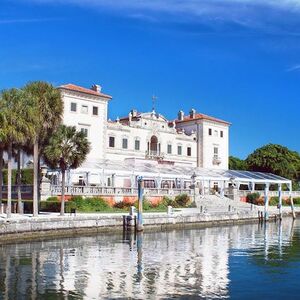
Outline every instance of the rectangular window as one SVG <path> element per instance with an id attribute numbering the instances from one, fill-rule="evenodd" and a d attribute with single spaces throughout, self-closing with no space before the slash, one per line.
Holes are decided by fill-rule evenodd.
<path id="1" fill-rule="evenodd" d="M 140 149 L 140 141 L 136 139 L 135 142 L 135 150 L 139 151 Z"/>
<path id="2" fill-rule="evenodd" d="M 88 112 L 88 106 L 86 105 L 82 105 L 81 108 L 81 113 L 87 114 Z"/>
<path id="3" fill-rule="evenodd" d="M 109 139 L 109 147 L 114 148 L 115 146 L 115 137 L 110 136 Z"/>
<path id="4" fill-rule="evenodd" d="M 220 131 L 220 137 L 223 138 L 224 134 L 223 135 L 223 131 Z"/>
<path id="5" fill-rule="evenodd" d="M 219 154 L 218 148 L 219 147 L 214 147 L 214 158 L 218 158 L 218 152 Z"/>
<path id="6" fill-rule="evenodd" d="M 70 108 L 71 112 L 76 112 L 77 110 L 77 104 L 73 102 L 71 102 L 71 107 Z"/>
<path id="7" fill-rule="evenodd" d="M 212 129 L 210 127 L 208 131 L 210 136 L 212 135 Z"/>
<path id="8" fill-rule="evenodd" d="M 94 106 L 93 107 L 93 115 L 98 115 L 98 107 Z"/>
<path id="9" fill-rule="evenodd" d="M 214 130 L 214 137 L 218 137 L 218 131 L 216 130 Z"/>
<path id="10" fill-rule="evenodd" d="M 86 137 L 88 137 L 88 129 L 86 128 L 82 128 L 80 129 L 81 131 L 85 136 Z"/>
<path id="11" fill-rule="evenodd" d="M 128 139 L 127 138 L 123 138 L 122 141 L 122 147 L 123 149 L 127 149 L 128 147 Z"/>
<path id="12" fill-rule="evenodd" d="M 167 146 L 167 152 L 168 154 L 172 154 L 172 146 L 173 145 L 169 144 Z"/>
<path id="13" fill-rule="evenodd" d="M 187 147 L 187 156 L 191 156 L 191 147 Z"/>
<path id="14" fill-rule="evenodd" d="M 178 155 L 182 155 L 182 146 L 180 145 L 178 145 L 177 152 Z"/>

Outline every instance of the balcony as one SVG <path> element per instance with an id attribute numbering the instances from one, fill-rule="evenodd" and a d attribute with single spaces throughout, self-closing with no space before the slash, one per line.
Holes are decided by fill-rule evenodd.
<path id="1" fill-rule="evenodd" d="M 164 158 L 164 153 L 159 152 L 161 151 L 150 150 L 148 151 L 146 151 L 146 158 L 149 159 L 159 160 Z"/>
<path id="2" fill-rule="evenodd" d="M 213 159 L 213 165 L 220 165 L 221 163 L 222 162 L 220 157 L 216 156 L 214 156 Z"/>

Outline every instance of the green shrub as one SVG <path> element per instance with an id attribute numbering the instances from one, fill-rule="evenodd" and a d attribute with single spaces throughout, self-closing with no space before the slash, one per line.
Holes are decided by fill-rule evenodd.
<path id="1" fill-rule="evenodd" d="M 260 194 L 258 193 L 249 193 L 248 195 L 247 193 L 246 200 L 248 203 L 257 204 L 260 197 Z"/>
<path id="2" fill-rule="evenodd" d="M 172 201 L 173 201 L 170 197 L 164 196 L 160 204 L 161 205 L 165 206 L 166 207 L 170 205 L 171 205 Z"/>
<path id="3" fill-rule="evenodd" d="M 144 196 L 143 199 L 143 210 L 145 211 L 149 210 L 154 207 L 150 201 Z M 137 210 L 138 208 L 138 201 L 139 200 L 135 201 L 134 205 Z"/>
<path id="4" fill-rule="evenodd" d="M 110 209 L 110 207 L 109 205 L 104 199 L 96 197 L 94 198 L 87 198 L 83 199 L 83 198 L 76 197 L 76 199 L 75 200 L 71 200 L 71 202 L 75 203 L 77 209 L 81 211 L 87 211 L 85 212 L 91 211 L 98 212 L 102 211 L 106 211 Z"/>
<path id="5" fill-rule="evenodd" d="M 26 185 L 32 185 L 33 183 L 33 169 L 22 169 L 21 172 L 21 184 Z M 17 179 L 16 181 L 17 175 L 17 171 L 18 170 L 14 169 L 12 171 L 12 185 L 16 185 Z M 7 185 L 7 169 L 4 169 L 3 172 L 3 184 L 6 185 Z"/>
<path id="6" fill-rule="evenodd" d="M 295 205 L 300 205 L 300 197 L 296 197 L 298 198 L 293 198 L 293 201 Z"/>
<path id="7" fill-rule="evenodd" d="M 172 200 L 169 205 L 173 207 L 174 208 L 179 208 L 180 206 L 176 200 Z"/>
<path id="8" fill-rule="evenodd" d="M 190 197 L 187 194 L 183 193 L 185 194 L 181 194 L 175 197 L 175 201 L 179 206 L 180 207 L 187 207 L 190 201 Z"/>
<path id="9" fill-rule="evenodd" d="M 269 205 L 272 206 L 277 206 L 279 203 L 279 198 L 277 197 L 271 197 L 269 200 Z"/>
<path id="10" fill-rule="evenodd" d="M 56 201 L 57 202 L 58 201 L 58 197 L 56 196 L 51 196 L 53 197 L 48 197 L 46 201 L 55 202 Z"/>
<path id="11" fill-rule="evenodd" d="M 60 212 L 61 204 L 60 202 L 56 201 L 41 201 L 40 204 L 40 210 L 46 212 Z"/>
<path id="12" fill-rule="evenodd" d="M 26 169 L 22 169 L 21 172 L 21 183 L 25 185 L 32 185 L 33 183 L 33 170 L 32 168 L 28 168 Z"/>
<path id="13" fill-rule="evenodd" d="M 116 202 L 113 207 L 119 209 L 127 209 L 131 206 L 133 206 L 133 204 L 126 202 L 120 201 L 122 202 Z"/>

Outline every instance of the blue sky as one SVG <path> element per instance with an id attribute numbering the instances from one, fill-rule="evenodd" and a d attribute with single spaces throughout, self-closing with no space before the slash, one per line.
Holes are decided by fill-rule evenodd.
<path id="1" fill-rule="evenodd" d="M 267 143 L 280 143 L 300 152 L 300 128 L 299 124 L 300 96 L 300 0 L 142 0 L 0 0 L 0 89 L 24 85 L 27 81 L 46 80 L 56 85 L 72 83 L 88 87 L 95 83 L 102 85 L 103 91 L 113 96 L 109 109 L 109 117 L 125 116 L 132 107 L 144 112 L 151 110 L 151 95 L 158 95 L 157 110 L 170 119 L 175 118 L 179 109 L 183 109 L 186 113 L 193 107 L 198 111 L 232 122 L 230 144 L 230 154 L 244 158 L 256 148 Z"/>

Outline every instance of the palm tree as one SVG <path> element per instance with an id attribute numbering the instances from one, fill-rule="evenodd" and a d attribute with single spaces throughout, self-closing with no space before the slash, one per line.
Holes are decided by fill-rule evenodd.
<path id="1" fill-rule="evenodd" d="M 0 138 L 0 205 L 2 202 L 3 194 L 2 190 L 3 184 L 3 175 L 4 161 L 4 157 L 3 159 L 4 155 L 5 145 L 1 140 Z M 0 122 L 0 126 L 2 126 L 1 121 Z"/>
<path id="2" fill-rule="evenodd" d="M 0 96 L 0 125 L 1 123 L 0 132 L 0 140 L 7 145 L 8 162 L 7 183 L 7 218 L 11 217 L 11 199 L 12 183 L 11 179 L 12 175 L 12 157 L 13 145 L 16 143 L 23 143 L 26 139 L 26 135 L 30 133 L 26 118 L 27 115 L 26 110 L 26 106 L 24 106 L 23 97 L 23 91 L 16 89 L 3 90 Z"/>
<path id="3" fill-rule="evenodd" d="M 38 216 L 39 178 L 39 167 L 40 157 L 43 149 L 52 134 L 57 128 L 60 125 L 63 111 L 63 102 L 59 90 L 54 87 L 49 83 L 41 81 L 35 81 L 27 84 L 24 88 L 27 100 L 30 104 L 37 108 L 37 119 L 35 125 L 35 131 L 33 137 L 33 165 L 34 171 L 33 186 L 34 184 L 33 193 L 33 216 Z"/>
<path id="4" fill-rule="evenodd" d="M 90 144 L 87 139 L 84 133 L 76 131 L 76 127 L 61 125 L 58 129 L 52 136 L 49 141 L 49 144 L 45 147 L 44 152 L 44 157 L 46 162 L 50 167 L 55 168 L 60 168 L 62 176 L 61 203 L 61 215 L 64 216 L 65 189 L 65 173 L 67 169 L 74 169 L 80 166 L 84 161 L 86 157 L 90 150 Z"/>

